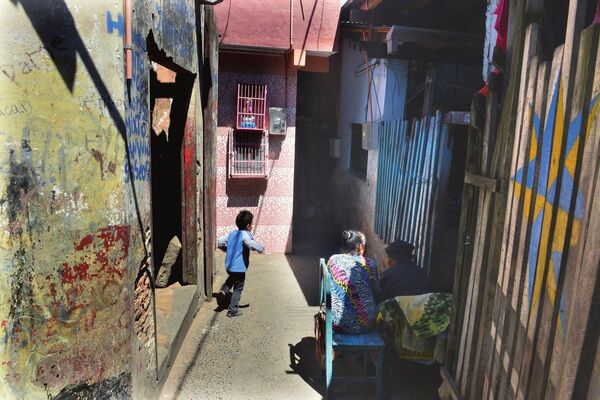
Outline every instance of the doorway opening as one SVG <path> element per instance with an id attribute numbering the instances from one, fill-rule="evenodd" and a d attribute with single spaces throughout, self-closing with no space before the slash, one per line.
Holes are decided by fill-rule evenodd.
<path id="1" fill-rule="evenodd" d="M 176 64 L 159 49 L 149 34 L 148 53 L 151 65 L 149 72 L 149 106 L 150 116 L 149 127 L 151 158 L 152 257 L 155 295 L 157 364 L 159 381 L 166 374 L 181 344 L 182 339 L 190 324 L 198 305 L 197 218 L 197 166 L 194 86 L 196 75 Z"/>
<path id="2" fill-rule="evenodd" d="M 194 75 L 182 69 L 177 70 L 172 66 L 167 66 L 153 60 L 150 74 L 151 148 L 152 191 L 153 249 L 154 275 L 157 279 L 156 286 L 164 287 L 176 282 L 183 284 L 195 283 L 192 277 L 185 276 L 184 271 L 185 264 L 192 261 L 185 256 L 188 251 L 186 237 L 189 233 L 184 230 L 186 205 L 184 198 L 186 194 L 184 153 L 189 151 L 184 144 L 184 140 L 189 106 L 194 80 Z"/>

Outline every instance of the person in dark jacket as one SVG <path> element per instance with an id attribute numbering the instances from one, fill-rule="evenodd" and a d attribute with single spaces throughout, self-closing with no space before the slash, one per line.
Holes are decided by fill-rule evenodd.
<path id="1" fill-rule="evenodd" d="M 388 265 L 391 267 L 383 272 L 380 279 L 380 289 L 376 295 L 378 303 L 388 299 L 400 296 L 420 295 L 433 292 L 425 271 L 414 262 L 414 246 L 406 241 L 398 240 L 392 243 L 385 249 L 388 259 Z"/>

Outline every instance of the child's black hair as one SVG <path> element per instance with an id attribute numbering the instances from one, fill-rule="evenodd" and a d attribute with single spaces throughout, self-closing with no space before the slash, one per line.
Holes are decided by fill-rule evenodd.
<path id="1" fill-rule="evenodd" d="M 239 230 L 246 230 L 248 225 L 252 224 L 253 218 L 253 214 L 248 210 L 243 210 L 238 213 L 238 214 L 236 218 L 236 226 L 237 226 Z"/>
<path id="2" fill-rule="evenodd" d="M 353 230 L 345 230 L 342 234 L 342 250 L 344 253 L 357 254 L 361 244 L 366 245 L 366 241 L 365 236 L 362 232 Z"/>

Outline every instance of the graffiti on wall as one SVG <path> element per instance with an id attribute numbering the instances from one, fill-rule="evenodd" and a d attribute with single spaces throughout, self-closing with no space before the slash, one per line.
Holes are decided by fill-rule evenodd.
<path id="1" fill-rule="evenodd" d="M 41 19 L 63 13 L 59 20 L 70 21 L 78 20 L 77 30 L 74 24 L 55 25 L 57 36 L 42 37 L 44 25 L 41 20 L 32 21 L 27 9 L 8 2 L 0 6 L 8 30 L 22 35 L 17 41 L 15 35 L 0 39 L 0 44 L 5 51 L 0 57 L 0 83 L 4 87 L 0 99 L 0 203 L 0 361 L 0 398 L 45 398 L 93 390 L 99 385 L 109 385 L 122 396 L 130 392 L 132 292 L 128 260 L 131 255 L 131 230 L 125 216 L 124 174 L 124 142 L 108 108 L 116 104 L 117 113 L 123 111 L 123 82 L 117 71 L 123 70 L 120 61 L 112 55 L 121 50 L 122 39 L 117 35 L 95 35 L 105 20 L 94 18 L 106 12 L 106 4 L 94 4 L 84 11 L 58 2 L 52 3 L 54 13 L 41 13 Z M 75 54 L 77 41 L 68 37 L 90 38 L 85 68 L 72 68 L 79 59 L 65 57 Z"/>
<path id="2" fill-rule="evenodd" d="M 149 119 L 149 109 L 147 101 L 148 91 L 148 71 L 149 61 L 146 55 L 146 40 L 140 33 L 134 31 L 132 39 L 133 43 L 132 60 L 133 58 L 133 75 L 131 91 L 131 97 L 129 105 L 130 110 L 127 115 L 126 120 L 128 146 L 131 159 L 131 164 L 133 179 L 139 181 L 146 181 L 150 180 L 150 162 Z M 128 180 L 130 172 L 126 163 L 125 174 Z"/>

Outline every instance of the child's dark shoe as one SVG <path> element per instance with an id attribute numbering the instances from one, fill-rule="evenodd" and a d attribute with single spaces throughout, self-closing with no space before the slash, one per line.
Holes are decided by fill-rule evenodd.
<path id="1" fill-rule="evenodd" d="M 227 317 L 234 317 L 241 316 L 243 313 L 240 311 L 239 311 L 235 313 L 234 313 L 230 311 L 227 312 Z"/>

